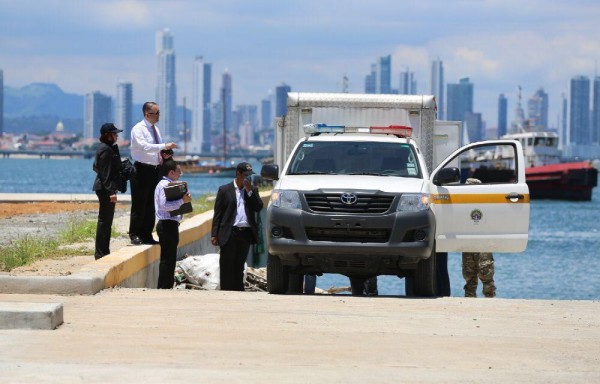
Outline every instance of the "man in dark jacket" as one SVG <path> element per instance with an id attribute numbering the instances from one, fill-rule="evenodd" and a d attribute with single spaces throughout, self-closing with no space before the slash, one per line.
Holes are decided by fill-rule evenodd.
<path id="1" fill-rule="evenodd" d="M 221 290 L 244 291 L 243 277 L 244 265 L 251 245 L 258 243 L 258 228 L 256 222 L 256 214 L 264 207 L 257 188 L 252 186 L 249 176 L 253 174 L 252 167 L 249 163 L 243 162 L 238 164 L 236 171 L 236 176 L 233 182 L 224 185 L 219 188 L 216 199 L 212 224 L 211 243 L 216 246 L 220 246 L 220 284 Z"/>
<path id="2" fill-rule="evenodd" d="M 101 135 L 99 139 L 100 143 L 97 149 L 93 168 L 97 175 L 94 182 L 93 189 L 97 194 L 99 202 L 99 208 L 96 235 L 95 244 L 95 259 L 98 259 L 106 255 L 110 254 L 110 245 L 111 231 L 115 208 L 117 200 L 117 191 L 122 188 L 121 169 L 121 161 L 119 149 L 116 143 L 118 134 L 123 131 L 115 127 L 113 123 L 104 123 L 100 130 Z"/>

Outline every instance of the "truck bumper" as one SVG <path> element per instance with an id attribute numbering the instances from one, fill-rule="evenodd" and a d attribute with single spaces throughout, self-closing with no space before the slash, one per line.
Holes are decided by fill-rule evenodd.
<path id="1" fill-rule="evenodd" d="M 360 215 L 316 214 L 299 210 L 284 209 L 270 206 L 268 212 L 267 240 L 269 253 L 278 256 L 284 265 L 293 266 L 299 272 L 352 274 L 357 275 L 370 275 L 383 274 L 404 275 L 403 271 L 414 269 L 419 260 L 431 257 L 435 228 L 435 219 L 431 210 L 415 212 L 397 212 L 381 215 Z"/>

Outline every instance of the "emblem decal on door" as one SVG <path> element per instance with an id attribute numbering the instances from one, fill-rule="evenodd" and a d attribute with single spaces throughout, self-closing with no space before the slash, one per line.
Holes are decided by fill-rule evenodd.
<path id="1" fill-rule="evenodd" d="M 470 215 L 471 219 L 475 222 L 479 222 L 482 218 L 483 214 L 482 213 L 479 209 L 475 209 L 471 211 Z"/>

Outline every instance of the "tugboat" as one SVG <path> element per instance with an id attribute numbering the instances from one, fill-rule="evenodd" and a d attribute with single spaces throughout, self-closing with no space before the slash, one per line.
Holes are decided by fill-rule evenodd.
<path id="1" fill-rule="evenodd" d="M 591 161 L 570 162 L 562 163 L 558 143 L 559 137 L 555 132 L 537 131 L 508 134 L 501 137 L 504 139 L 512 139 L 520 141 L 523 147 L 526 164 L 526 181 L 529 187 L 531 199 L 551 199 L 581 201 L 590 201 L 592 197 L 592 190 L 597 184 L 598 171 L 593 165 Z"/>

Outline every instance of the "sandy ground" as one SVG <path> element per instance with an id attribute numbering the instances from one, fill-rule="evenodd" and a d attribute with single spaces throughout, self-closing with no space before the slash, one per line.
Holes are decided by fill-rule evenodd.
<path id="1" fill-rule="evenodd" d="M 359 297 L 323 295 L 269 295 L 265 293 L 212 291 L 138 289 L 110 289 L 93 296 L 0 295 L 0 301 L 63 303 L 65 323 L 53 331 L 29 330 L 0 330 L 0 381 L 8 383 L 162 383 L 185 382 L 222 383 L 452 383 L 600 383 L 600 302 L 572 301 L 445 298 L 431 299 L 412 299 L 400 297 Z"/>
<path id="2" fill-rule="evenodd" d="M 98 203 L 50 202 L 34 202 L 32 203 L 0 203 L 0 246 L 9 244 L 16 239 L 28 236 L 51 238 L 59 233 L 75 220 L 97 220 Z M 61 258 L 41 260 L 29 265 L 14 269 L 8 274 L 15 275 L 41 275 L 45 276 L 68 275 L 76 272 L 84 265 L 93 261 L 94 240 L 90 238 L 87 242 L 69 245 L 74 248 L 82 250 L 80 255 Z M 111 239 L 111 247 L 112 251 L 129 244 L 129 239 L 127 235 L 129 220 L 130 205 L 118 203 L 113 224 L 113 228 L 120 233 L 119 237 Z"/>

